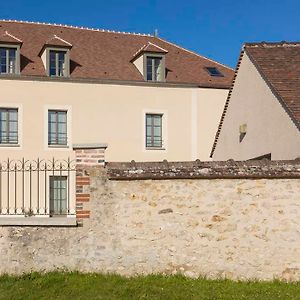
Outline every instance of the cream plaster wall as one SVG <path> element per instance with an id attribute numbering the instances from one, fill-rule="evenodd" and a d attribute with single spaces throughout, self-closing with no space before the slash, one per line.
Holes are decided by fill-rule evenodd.
<path id="1" fill-rule="evenodd" d="M 246 53 L 243 57 L 232 94 L 227 112 L 218 142 L 213 156 L 213 160 L 226 160 L 231 158 L 237 160 L 245 160 L 271 153 L 273 160 L 290 159 L 294 159 L 300 156 L 300 133 L 278 100 L 273 94 L 252 63 Z M 243 124 L 247 124 L 247 132 L 242 142 L 239 142 L 239 126 Z"/>
<path id="2" fill-rule="evenodd" d="M 38 156 L 43 158 L 72 156 L 72 144 L 93 143 L 108 143 L 108 148 L 106 154 L 107 161 L 156 161 L 166 159 L 171 161 L 196 159 L 207 160 L 217 126 L 226 97 L 227 90 L 187 88 L 132 86 L 41 81 L 1 80 L 0 106 L 20 106 L 20 133 L 22 142 L 20 146 L 11 148 L 1 147 L 0 154 L 2 159 L 7 157 L 14 158 L 26 157 L 28 159 L 32 159 Z M 69 135 L 69 148 L 48 148 L 47 143 L 47 108 L 68 109 Z M 164 118 L 166 119 L 163 139 L 167 146 L 165 150 L 145 150 L 145 140 L 144 113 L 153 111 L 164 113 Z"/>

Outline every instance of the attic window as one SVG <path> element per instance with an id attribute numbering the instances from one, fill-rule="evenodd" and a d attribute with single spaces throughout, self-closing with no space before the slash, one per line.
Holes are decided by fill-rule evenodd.
<path id="1" fill-rule="evenodd" d="M 147 81 L 162 81 L 163 79 L 163 61 L 162 57 L 148 56 L 146 57 L 147 69 Z"/>
<path id="2" fill-rule="evenodd" d="M 52 76 L 68 76 L 66 66 L 66 52 L 64 51 L 60 51 L 50 50 L 49 53 L 49 75 Z"/>
<path id="3" fill-rule="evenodd" d="M 5 48 L 0 47 L 0 73 L 3 74 L 13 74 L 17 73 L 17 69 L 16 58 L 17 49 L 15 48 Z"/>
<path id="4" fill-rule="evenodd" d="M 224 77 L 224 75 L 220 72 L 218 68 L 214 67 L 206 67 L 206 69 L 210 75 L 211 76 Z"/>

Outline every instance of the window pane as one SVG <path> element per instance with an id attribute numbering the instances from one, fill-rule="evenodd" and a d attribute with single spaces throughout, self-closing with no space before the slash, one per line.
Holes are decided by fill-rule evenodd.
<path id="1" fill-rule="evenodd" d="M 58 122 L 65 122 L 66 124 L 66 119 L 67 113 L 65 112 L 58 112 Z"/>
<path id="2" fill-rule="evenodd" d="M 52 215 L 61 214 L 66 214 L 67 212 L 67 177 L 65 176 L 51 176 L 50 179 L 50 212 Z"/>
<path id="3" fill-rule="evenodd" d="M 17 110 L 9 110 L 9 119 L 12 121 L 17 121 L 17 119 L 18 115 Z"/>
<path id="4" fill-rule="evenodd" d="M 48 131 L 48 144 L 55 145 L 67 145 L 67 112 L 65 111 L 49 111 L 48 116 L 49 116 Z"/>
<path id="5" fill-rule="evenodd" d="M 161 115 L 157 115 L 153 117 L 153 125 L 158 126 L 162 125 L 161 124 Z"/>
<path id="6" fill-rule="evenodd" d="M 153 131 L 154 136 L 159 137 L 161 136 L 161 127 L 154 127 L 153 130 L 154 128 L 154 133 Z"/>
<path id="7" fill-rule="evenodd" d="M 6 67 L 7 62 L 6 58 L 7 52 L 5 48 L 0 48 L 0 72 L 2 73 L 6 73 L 7 71 L 7 65 Z"/>
<path id="8" fill-rule="evenodd" d="M 15 69 L 16 63 L 16 49 L 10 49 L 8 50 L 9 54 L 9 64 L 8 73 L 12 74 L 15 73 L 16 67 Z"/>
<path id="9" fill-rule="evenodd" d="M 162 147 L 162 126 L 161 128 L 162 120 L 162 115 L 152 114 L 146 114 L 146 147 Z"/>
<path id="10" fill-rule="evenodd" d="M 7 110 L 5 110 L 1 109 L 0 112 L 0 121 L 4 121 L 7 120 Z"/>
<path id="11" fill-rule="evenodd" d="M 0 143 L 17 143 L 18 141 L 18 134 L 17 109 L 0 109 Z"/>
<path id="12" fill-rule="evenodd" d="M 18 128 L 17 123 L 18 122 L 12 121 L 14 122 L 9 122 L 9 130 L 12 132 L 17 132 L 17 126 Z"/>
<path id="13" fill-rule="evenodd" d="M 56 112 L 54 111 L 49 111 L 48 113 L 48 117 L 50 122 L 56 122 Z"/>

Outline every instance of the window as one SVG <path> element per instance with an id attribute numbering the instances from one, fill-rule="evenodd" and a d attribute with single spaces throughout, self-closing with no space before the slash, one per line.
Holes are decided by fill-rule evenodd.
<path id="1" fill-rule="evenodd" d="M 164 76 L 163 59 L 162 57 L 147 56 L 146 59 L 146 77 L 147 81 L 162 81 L 164 80 Z"/>
<path id="2" fill-rule="evenodd" d="M 223 77 L 224 75 L 215 67 L 206 67 L 206 69 L 211 76 L 216 76 Z"/>
<path id="3" fill-rule="evenodd" d="M 67 199 L 68 195 L 67 190 L 67 176 L 50 176 L 50 215 L 58 215 L 67 214 L 68 207 L 67 206 Z"/>
<path id="4" fill-rule="evenodd" d="M 162 148 L 162 114 L 146 114 L 146 148 Z"/>
<path id="5" fill-rule="evenodd" d="M 17 65 L 16 61 L 17 49 L 15 48 L 6 48 L 0 47 L 0 74 L 13 74 L 17 73 Z"/>
<path id="6" fill-rule="evenodd" d="M 67 76 L 66 59 L 66 52 L 64 51 L 49 50 L 49 75 L 52 76 L 58 76 L 62 77 L 63 76 Z"/>
<path id="7" fill-rule="evenodd" d="M 53 110 L 49 110 L 48 113 L 48 145 L 67 145 L 67 111 Z"/>
<path id="8" fill-rule="evenodd" d="M 18 144 L 18 111 L 17 109 L 7 108 L 0 108 L 0 144 Z"/>

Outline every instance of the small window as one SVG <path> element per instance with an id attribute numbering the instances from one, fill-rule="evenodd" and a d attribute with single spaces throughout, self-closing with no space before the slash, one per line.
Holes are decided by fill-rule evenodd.
<path id="1" fill-rule="evenodd" d="M 66 52 L 64 51 L 60 51 L 50 50 L 49 53 L 49 75 L 52 76 L 58 76 L 60 77 L 67 76 L 66 59 Z"/>
<path id="2" fill-rule="evenodd" d="M 163 61 L 162 57 L 157 57 L 147 56 L 146 62 L 147 64 L 147 73 L 146 75 L 147 81 L 163 81 Z"/>
<path id="3" fill-rule="evenodd" d="M 0 108 L 0 144 L 18 144 L 18 111 L 17 109 L 5 108 Z"/>
<path id="4" fill-rule="evenodd" d="M 16 59 L 17 49 L 15 48 L 2 48 L 1 46 L 0 51 L 0 74 L 13 74 L 17 73 L 16 63 Z"/>
<path id="5" fill-rule="evenodd" d="M 52 110 L 48 110 L 48 145 L 67 145 L 67 111 Z"/>
<path id="6" fill-rule="evenodd" d="M 224 75 L 215 67 L 206 67 L 206 69 L 211 76 L 216 76 L 223 77 Z"/>
<path id="7" fill-rule="evenodd" d="M 146 114 L 146 148 L 162 148 L 162 114 Z"/>
<path id="8" fill-rule="evenodd" d="M 50 215 L 66 215 L 68 210 L 67 203 L 68 194 L 67 191 L 67 176 L 50 176 Z"/>

